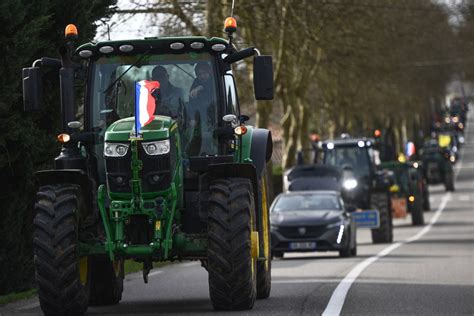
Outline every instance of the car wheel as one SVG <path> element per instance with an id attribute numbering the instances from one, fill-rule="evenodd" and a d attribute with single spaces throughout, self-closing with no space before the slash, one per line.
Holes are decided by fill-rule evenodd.
<path id="1" fill-rule="evenodd" d="M 284 252 L 272 252 L 272 257 L 277 258 L 281 258 L 279 259 L 283 258 L 284 254 Z"/>

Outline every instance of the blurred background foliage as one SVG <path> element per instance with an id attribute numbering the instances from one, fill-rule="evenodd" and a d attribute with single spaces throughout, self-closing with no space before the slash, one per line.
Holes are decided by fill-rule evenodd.
<path id="1" fill-rule="evenodd" d="M 375 128 L 383 129 L 395 139 L 399 150 L 408 140 L 419 141 L 428 134 L 433 114 L 445 105 L 446 86 L 454 80 L 474 81 L 474 0 L 450 1 L 408 0 L 236 0 L 234 14 L 238 21 L 237 48 L 256 46 L 264 54 L 274 55 L 276 98 L 271 102 L 255 102 L 252 98 L 252 65 L 250 60 L 236 65 L 235 73 L 238 78 L 242 112 L 252 116 L 256 125 L 271 128 L 275 142 L 276 170 L 283 170 L 294 164 L 297 151 L 303 151 L 309 160 L 310 148 L 309 132 L 318 133 L 322 138 L 335 137 L 345 131 L 357 136 L 370 136 Z M 54 156 L 60 151 L 54 137 L 60 132 L 58 81 L 56 73 L 46 73 L 44 107 L 41 112 L 32 114 L 22 112 L 21 68 L 29 66 L 35 59 L 43 56 L 58 57 L 58 49 L 62 43 L 64 26 L 74 22 L 79 28 L 79 43 L 94 39 L 97 26 L 108 20 L 112 31 L 121 24 L 133 29 L 133 18 L 138 16 L 155 35 L 199 35 L 223 37 L 223 21 L 231 12 L 232 0 L 121 0 L 118 7 L 115 0 L 1 0 L 0 5 L 1 12 L 10 12 L 1 16 L 0 53 L 2 72 L 0 80 L 0 172 L 2 187 L 0 194 L 0 295 L 29 288 L 32 284 L 32 206 L 34 202 L 34 171 L 51 167 Z"/>
<path id="2" fill-rule="evenodd" d="M 46 72 L 44 84 L 44 107 L 40 113 L 23 113 L 21 69 L 30 66 L 35 59 L 43 56 L 58 57 L 58 49 L 63 44 L 64 28 L 69 22 L 80 25 L 79 41 L 89 41 L 94 38 L 97 26 L 93 22 L 111 14 L 114 9 L 115 0 L 45 0 L 37 1 L 2 0 L 0 4 L 2 32 L 0 32 L 0 62 L 1 66 L 0 87 L 0 175 L 1 182 L 0 201 L 0 295 L 31 288 L 33 280 L 32 223 L 33 217 L 32 213 L 35 193 L 33 175 L 35 171 L 52 167 L 53 159 L 59 152 L 59 147 L 54 140 L 60 129 L 59 80 L 57 74 Z"/>

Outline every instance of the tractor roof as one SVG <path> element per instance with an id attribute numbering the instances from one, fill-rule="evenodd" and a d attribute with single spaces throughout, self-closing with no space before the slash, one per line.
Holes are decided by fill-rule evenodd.
<path id="1" fill-rule="evenodd" d="M 170 53 L 191 52 L 189 51 L 199 52 L 206 51 L 214 53 L 219 52 L 223 52 L 223 50 L 213 50 L 212 46 L 216 44 L 223 44 L 227 50 L 228 46 L 228 41 L 224 39 L 215 37 L 211 38 L 207 38 L 202 36 L 185 36 L 181 37 L 147 37 L 143 39 L 136 39 L 112 41 L 102 41 L 95 43 L 90 42 L 79 46 L 76 51 L 78 53 L 85 50 L 91 51 L 94 55 L 101 54 L 105 55 L 110 54 L 130 54 L 132 55 L 149 51 L 163 53 Z M 113 47 L 113 50 L 107 53 L 100 52 L 101 47 Z M 172 49 L 170 45 L 175 43 L 181 43 L 183 44 L 181 48 L 176 48 Z M 193 43 L 203 43 L 201 44 L 192 44 L 198 48 L 194 48 L 190 45 Z M 179 44 L 174 44 L 178 47 L 179 47 Z"/>
<path id="2" fill-rule="evenodd" d="M 325 140 L 322 145 L 326 148 L 327 144 L 331 143 L 335 146 L 359 146 L 359 142 L 364 142 L 364 145 L 361 147 L 366 146 L 372 146 L 374 143 L 374 139 L 365 137 L 362 137 L 358 138 L 340 138 L 329 140 Z"/>

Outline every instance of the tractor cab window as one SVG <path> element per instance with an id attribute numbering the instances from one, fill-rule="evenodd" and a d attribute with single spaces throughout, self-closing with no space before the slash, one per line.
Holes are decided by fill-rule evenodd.
<path id="1" fill-rule="evenodd" d="M 236 93 L 234 77 L 230 74 L 226 74 L 224 78 L 225 82 L 226 102 L 226 113 L 224 114 L 234 114 L 238 115 L 239 113 L 238 108 L 237 93 Z"/>
<path id="2" fill-rule="evenodd" d="M 349 168 L 353 170 L 356 177 L 361 178 L 369 175 L 371 171 L 370 168 L 371 164 L 370 163 L 369 156 L 365 147 L 353 146 L 336 146 L 332 149 L 326 149 L 324 159 L 324 163 L 329 165 L 338 166 L 345 168 Z"/>
<path id="3" fill-rule="evenodd" d="M 187 54 L 156 54 L 129 56 L 107 56 L 99 58 L 93 65 L 93 88 L 91 94 L 92 109 L 90 115 L 91 129 L 101 134 L 105 133 L 106 128 L 113 122 L 119 119 L 134 116 L 135 110 L 135 104 L 136 82 L 143 80 L 159 81 L 160 85 L 159 92 L 154 95 L 156 102 L 155 115 L 164 115 L 175 119 L 178 123 L 184 153 L 188 156 L 217 155 L 217 141 L 214 137 L 214 129 L 218 125 L 216 89 L 216 71 L 210 55 L 206 53 L 189 53 Z"/>

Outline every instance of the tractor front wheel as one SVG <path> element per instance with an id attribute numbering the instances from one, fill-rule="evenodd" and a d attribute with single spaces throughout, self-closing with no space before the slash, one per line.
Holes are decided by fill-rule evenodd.
<path id="1" fill-rule="evenodd" d="M 40 187 L 38 194 L 35 206 L 34 231 L 34 263 L 38 288 L 38 295 L 41 307 L 45 315 L 81 315 L 87 310 L 89 297 L 90 273 L 90 263 L 88 257 L 80 257 L 79 248 L 79 215 L 83 205 L 83 198 L 78 186 L 66 184 L 62 185 Z"/>
<path id="2" fill-rule="evenodd" d="M 380 219 L 380 227 L 375 229 L 371 229 L 373 243 L 389 243 L 393 241 L 393 228 L 391 212 L 390 199 L 389 195 L 384 192 L 382 193 L 376 193 L 372 194 L 371 199 L 371 206 L 379 211 Z"/>
<path id="3" fill-rule="evenodd" d="M 124 270 L 124 261 L 120 260 L 112 262 L 108 257 L 98 257 L 94 258 L 91 258 L 91 280 L 89 304 L 93 306 L 110 305 L 118 304 L 121 299 L 123 290 Z"/>
<path id="4" fill-rule="evenodd" d="M 257 290 L 256 285 L 256 251 L 258 254 L 258 241 L 256 229 L 255 210 L 253 190 L 249 180 L 240 178 L 223 178 L 212 182 L 210 187 L 208 231 L 208 265 L 210 298 L 214 308 L 218 310 L 247 310 L 252 308 L 256 299 Z"/>

